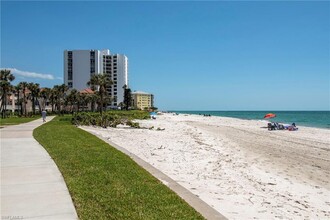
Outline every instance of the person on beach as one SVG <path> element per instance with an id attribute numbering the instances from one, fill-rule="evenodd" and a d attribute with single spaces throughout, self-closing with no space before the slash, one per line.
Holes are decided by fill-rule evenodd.
<path id="1" fill-rule="evenodd" d="M 292 125 L 288 127 L 288 130 L 291 131 L 296 131 L 299 129 L 297 128 L 295 123 L 292 123 Z"/>
<path id="2" fill-rule="evenodd" d="M 47 113 L 45 109 L 43 109 L 42 112 L 42 116 L 43 122 L 46 122 L 46 117 Z"/>

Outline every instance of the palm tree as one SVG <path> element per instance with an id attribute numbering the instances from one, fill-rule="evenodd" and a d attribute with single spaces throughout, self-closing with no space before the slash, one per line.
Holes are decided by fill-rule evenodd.
<path id="1" fill-rule="evenodd" d="M 32 109 L 34 115 L 36 112 L 35 106 L 36 102 L 38 102 L 38 96 L 39 98 L 40 92 L 40 88 L 38 83 L 34 83 L 32 82 L 28 84 L 28 89 L 29 89 L 31 93 L 30 94 L 30 98 L 32 102 Z M 41 111 L 39 103 L 38 104 L 39 108 L 40 113 Z"/>
<path id="2" fill-rule="evenodd" d="M 95 110 L 95 106 L 98 101 L 98 96 L 94 93 L 89 95 L 90 96 L 91 110 L 93 113 Z"/>
<path id="3" fill-rule="evenodd" d="M 106 74 L 101 73 L 99 74 L 93 74 L 90 80 L 90 81 L 87 82 L 87 85 L 94 91 L 98 91 L 97 94 L 99 95 L 100 103 L 100 113 L 102 116 L 104 105 L 108 104 L 106 99 L 108 95 L 107 88 L 108 87 L 112 85 L 112 82 Z"/>
<path id="4" fill-rule="evenodd" d="M 68 92 L 68 87 L 64 84 L 60 85 L 55 85 L 53 88 L 51 99 L 51 101 L 54 100 L 56 107 L 57 112 L 60 113 L 61 113 L 61 108 L 62 104 L 65 105 L 64 100 L 67 90 Z"/>
<path id="5" fill-rule="evenodd" d="M 40 93 L 40 97 L 43 99 L 42 104 L 42 108 L 45 109 L 48 101 L 50 99 L 51 93 L 51 89 L 46 87 L 47 88 L 43 88 Z"/>
<path id="6" fill-rule="evenodd" d="M 21 82 L 17 85 L 19 85 L 21 89 L 23 94 L 23 98 L 22 103 L 24 103 L 24 115 L 26 118 L 27 114 L 27 106 L 26 108 L 27 104 L 26 90 L 28 87 L 28 83 L 26 82 Z"/>
<path id="7" fill-rule="evenodd" d="M 77 110 L 79 113 L 80 110 L 81 105 L 82 107 L 83 99 L 82 95 L 79 91 L 76 96 L 77 100 Z"/>
<path id="8" fill-rule="evenodd" d="M 59 109 L 61 113 L 61 107 L 63 104 L 63 109 L 67 108 L 66 107 L 65 98 L 66 94 L 69 89 L 69 87 L 67 85 L 63 84 L 59 86 L 59 93 L 60 107 L 59 105 L 60 109 Z"/>
<path id="9" fill-rule="evenodd" d="M 15 77 L 11 72 L 10 70 L 2 69 L 0 75 L 0 98 L 1 104 L 0 109 L 2 113 L 2 118 L 5 118 L 6 116 L 7 103 L 7 99 L 8 93 L 12 90 L 12 86 L 11 83 L 15 78 Z"/>
<path id="10" fill-rule="evenodd" d="M 52 114 L 54 111 L 54 105 L 56 104 L 57 92 L 57 87 L 59 86 L 55 85 L 50 91 L 50 97 L 49 97 L 51 105 L 52 110 Z"/>
<path id="11" fill-rule="evenodd" d="M 125 85 L 123 86 L 124 92 L 124 103 L 123 103 L 126 110 L 127 110 L 131 107 L 132 103 L 132 98 L 131 89 L 127 87 L 129 86 Z"/>
<path id="12" fill-rule="evenodd" d="M 74 112 L 75 106 L 77 103 L 77 99 L 78 91 L 76 89 L 72 89 L 66 98 L 68 103 L 71 105 L 70 109 L 73 113 Z"/>
<path id="13" fill-rule="evenodd" d="M 83 110 L 84 112 L 85 110 L 86 105 L 88 109 L 88 105 L 91 101 L 91 97 L 90 94 L 82 93 L 80 93 L 80 99 L 82 104 Z"/>
<path id="14" fill-rule="evenodd" d="M 14 91 L 16 92 L 17 96 L 17 106 L 18 106 L 17 108 L 19 117 L 22 113 L 22 100 L 20 98 L 21 89 L 21 85 L 20 84 L 16 84 L 18 85 L 14 86 Z"/>

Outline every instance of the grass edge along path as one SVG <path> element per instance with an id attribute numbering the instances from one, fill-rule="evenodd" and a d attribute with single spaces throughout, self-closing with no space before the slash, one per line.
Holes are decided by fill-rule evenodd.
<path id="1" fill-rule="evenodd" d="M 75 206 L 79 219 L 205 219 L 182 199 L 167 187 L 145 170 L 136 164 L 133 160 L 123 153 L 117 150 L 102 140 L 87 132 L 70 124 L 69 117 L 56 117 L 55 119 L 35 129 L 33 133 L 36 140 L 46 149 L 57 165 L 64 178 Z"/>
<path id="2" fill-rule="evenodd" d="M 12 117 L 4 118 L 0 118 L 0 126 L 5 126 L 16 125 L 29 122 L 39 119 L 41 119 L 41 117 L 39 116 L 37 117 Z"/>

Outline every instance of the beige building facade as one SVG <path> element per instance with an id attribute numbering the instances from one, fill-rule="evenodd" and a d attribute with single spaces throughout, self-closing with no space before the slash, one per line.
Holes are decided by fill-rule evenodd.
<path id="1" fill-rule="evenodd" d="M 133 106 L 135 109 L 146 110 L 144 109 L 149 109 L 154 106 L 154 98 L 153 94 L 146 93 L 146 92 L 139 91 L 136 91 L 132 92 L 132 100 Z"/>

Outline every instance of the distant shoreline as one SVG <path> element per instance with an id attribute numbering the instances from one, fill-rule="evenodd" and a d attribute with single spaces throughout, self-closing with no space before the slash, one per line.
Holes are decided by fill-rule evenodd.
<path id="1" fill-rule="evenodd" d="M 198 115 L 209 114 L 212 116 L 216 116 L 233 118 L 247 120 L 264 120 L 263 117 L 266 114 L 270 112 L 277 114 L 277 117 L 267 121 L 272 121 L 286 123 L 290 124 L 294 122 L 298 126 L 302 126 L 306 127 L 326 129 L 326 130 L 330 129 L 330 111 L 264 111 L 260 110 L 256 111 L 175 111 L 171 110 L 170 112 L 181 114 L 187 114 Z"/>

